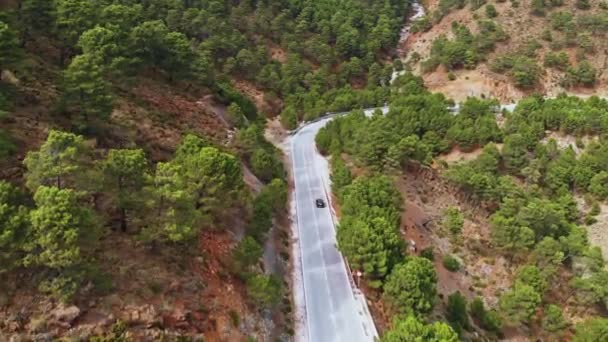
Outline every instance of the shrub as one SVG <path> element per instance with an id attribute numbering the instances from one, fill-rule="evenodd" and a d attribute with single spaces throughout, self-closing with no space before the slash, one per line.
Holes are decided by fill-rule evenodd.
<path id="1" fill-rule="evenodd" d="M 544 66 L 547 67 L 554 68 L 559 70 L 564 71 L 569 67 L 569 59 L 567 54 L 563 51 L 557 53 L 553 52 L 549 52 L 545 55 L 544 62 Z"/>
<path id="2" fill-rule="evenodd" d="M 577 8 L 582 10 L 586 10 L 591 8 L 591 6 L 589 2 L 589 0 L 577 0 L 576 2 L 576 6 Z"/>
<path id="3" fill-rule="evenodd" d="M 491 65 L 492 70 L 499 73 L 507 73 L 512 77 L 515 82 L 516 86 L 523 88 L 528 88 L 534 86 L 541 73 L 541 70 L 536 63 L 534 59 L 523 55 L 516 55 L 504 55 L 497 58 Z"/>
<path id="4" fill-rule="evenodd" d="M 498 13 L 496 9 L 492 4 L 488 4 L 485 8 L 485 12 L 489 19 L 490 18 L 494 18 L 498 16 Z"/>
<path id="5" fill-rule="evenodd" d="M 545 4 L 544 0 L 532 0 L 531 5 L 531 13 L 538 16 L 544 16 L 545 14 Z"/>
<path id="6" fill-rule="evenodd" d="M 559 31 L 563 31 L 567 28 L 571 26 L 574 17 L 572 13 L 560 11 L 561 12 L 556 12 L 552 13 L 550 17 L 551 25 L 552 28 Z"/>
<path id="7" fill-rule="evenodd" d="M 258 305 L 264 308 L 272 307 L 273 306 L 280 302 L 282 290 L 282 287 L 280 279 L 273 275 L 269 276 L 263 275 L 257 275 L 250 278 L 247 282 L 247 288 L 250 298 Z"/>
<path id="8" fill-rule="evenodd" d="M 460 264 L 458 260 L 451 255 L 448 254 L 443 257 L 443 265 L 447 270 L 451 272 L 455 272 L 459 270 L 460 268 Z"/>
<path id="9" fill-rule="evenodd" d="M 461 336 L 463 329 L 468 330 L 470 326 L 469 319 L 467 312 L 467 302 L 465 297 L 459 292 L 455 292 L 448 297 L 448 302 L 446 312 L 446 317 L 448 321 L 455 331 Z"/>
<path id="10" fill-rule="evenodd" d="M 429 17 L 425 16 L 419 19 L 418 19 L 412 23 L 411 30 L 412 33 L 422 32 L 426 32 L 432 28 L 432 23 Z"/>
<path id="11" fill-rule="evenodd" d="M 420 257 L 425 258 L 431 261 L 434 261 L 434 248 L 432 247 L 428 247 L 423 249 L 422 249 L 420 253 Z"/>
<path id="12" fill-rule="evenodd" d="M 500 333 L 502 327 L 502 323 L 499 315 L 495 310 L 487 311 L 485 308 L 483 301 L 478 296 L 469 304 L 469 311 L 471 315 L 478 323 L 483 329 L 496 333 Z"/>
<path id="13" fill-rule="evenodd" d="M 577 85 L 591 86 L 595 84 L 597 71 L 589 62 L 585 61 L 579 63 L 576 67 L 571 67 L 567 69 L 566 75 L 562 81 L 562 85 L 566 87 L 571 87 Z"/>
<path id="14" fill-rule="evenodd" d="M 444 213 L 443 225 L 453 234 L 459 234 L 462 230 L 464 222 L 464 218 L 458 209 L 454 207 L 449 207 Z"/>
<path id="15" fill-rule="evenodd" d="M 235 311 L 234 310 L 230 310 L 229 313 L 230 318 L 232 323 L 235 328 L 239 326 L 240 324 L 240 318 L 239 314 Z"/>

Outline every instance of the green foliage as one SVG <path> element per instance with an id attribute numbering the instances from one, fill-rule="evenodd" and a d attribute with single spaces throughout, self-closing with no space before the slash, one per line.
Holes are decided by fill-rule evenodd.
<path id="1" fill-rule="evenodd" d="M 56 21 L 56 29 L 64 48 L 70 50 L 77 42 L 81 34 L 87 30 L 94 27 L 97 20 L 97 4 L 86 0 L 58 0 L 56 3 L 56 9 L 55 13 Z"/>
<path id="2" fill-rule="evenodd" d="M 175 152 L 174 157 L 175 161 L 185 162 L 189 156 L 193 155 L 200 152 L 204 147 L 211 147 L 210 143 L 204 139 L 196 135 L 192 134 L 186 134 L 182 139 L 180 144 Z"/>
<path id="3" fill-rule="evenodd" d="M 0 158 L 6 158 L 15 152 L 16 147 L 9 134 L 2 129 L 0 129 Z M 4 95 L 1 87 L 0 89 L 0 123 L 3 123 L 6 118 L 7 118 L 8 114 L 7 112 L 9 108 L 8 103 L 8 99 Z M 0 87 L 3 85 L 0 83 Z"/>
<path id="4" fill-rule="evenodd" d="M 527 143 L 524 136 L 520 134 L 515 133 L 505 137 L 502 151 L 502 157 L 506 167 L 513 171 L 522 169 L 526 165 L 527 161 Z"/>
<path id="5" fill-rule="evenodd" d="M 7 67 L 12 65 L 18 61 L 22 53 L 20 49 L 19 42 L 15 33 L 4 21 L 0 21 L 0 71 L 4 70 Z"/>
<path id="6" fill-rule="evenodd" d="M 73 59 L 69 66 L 64 73 L 64 90 L 62 99 L 62 103 L 68 112 L 78 115 L 78 119 L 75 118 L 74 123 L 80 129 L 84 129 L 93 126 L 95 122 L 103 122 L 107 120 L 113 108 L 113 102 L 108 83 L 102 77 L 101 72 L 101 68 L 92 56 L 88 55 L 79 55 Z"/>
<path id="7" fill-rule="evenodd" d="M 25 35 L 28 39 L 32 31 L 39 32 L 43 32 L 49 28 L 54 26 L 54 17 L 53 12 L 55 9 L 55 3 L 53 2 L 42 0 L 23 0 L 20 5 L 19 14 Z"/>
<path id="8" fill-rule="evenodd" d="M 544 66 L 553 68 L 557 69 L 561 71 L 565 71 L 570 65 L 569 58 L 567 54 L 563 51 L 557 53 L 553 52 L 549 52 L 545 55 L 544 62 Z"/>
<path id="9" fill-rule="evenodd" d="M 372 280 L 383 279 L 393 267 L 400 259 L 403 246 L 403 242 L 396 228 L 384 218 L 380 217 L 363 219 L 348 216 L 341 220 L 337 233 L 339 248 L 348 260 L 353 269 L 362 270 L 364 275 Z M 375 287 L 379 287 L 381 282 L 372 282 L 371 285 Z"/>
<path id="10" fill-rule="evenodd" d="M 485 306 L 481 298 L 477 297 L 469 304 L 469 311 L 471 315 L 483 329 L 496 333 L 500 333 L 502 327 L 502 323 L 501 319 L 499 315 L 496 311 L 490 311 L 486 310 Z"/>
<path id="11" fill-rule="evenodd" d="M 23 247 L 27 240 L 29 229 L 29 211 L 25 204 L 24 197 L 15 186 L 3 180 L 0 183 L 0 266 L 0 274 L 20 265 L 23 257 Z"/>
<path id="12" fill-rule="evenodd" d="M 577 299 L 582 303 L 588 305 L 603 303 L 605 304 L 608 299 L 608 290 L 605 283 L 608 282 L 608 271 L 604 270 L 594 270 L 590 275 L 583 277 L 577 277 L 573 279 L 570 285 L 576 290 Z M 600 253 L 599 258 L 599 265 L 603 264 Z"/>
<path id="13" fill-rule="evenodd" d="M 455 207 L 450 207 L 444 211 L 443 226 L 451 233 L 456 235 L 461 233 L 463 226 L 464 222 L 464 218 L 460 211 Z"/>
<path id="14" fill-rule="evenodd" d="M 217 87 L 217 93 L 221 100 L 228 105 L 234 104 L 238 105 L 243 112 L 247 120 L 252 121 L 256 119 L 258 114 L 254 103 L 248 98 L 244 95 L 235 90 L 229 83 L 219 83 L 214 85 Z"/>
<path id="15" fill-rule="evenodd" d="M 591 6 L 589 2 L 589 0 L 577 0 L 576 4 L 576 8 L 583 10 L 586 10 L 591 8 Z"/>
<path id="16" fill-rule="evenodd" d="M 353 180 L 352 174 L 350 170 L 339 155 L 333 155 L 331 162 L 331 179 L 333 192 L 339 195 L 341 190 L 345 187 L 351 184 Z"/>
<path id="17" fill-rule="evenodd" d="M 257 148 L 253 153 L 251 157 L 251 161 L 252 171 L 260 180 L 264 182 L 268 182 L 275 178 L 282 178 L 284 172 L 282 164 L 280 160 L 274 155 L 274 151 L 269 151 L 263 148 Z"/>
<path id="18" fill-rule="evenodd" d="M 587 61 L 582 61 L 575 67 L 569 67 L 565 76 L 563 80 L 562 79 L 562 84 L 567 87 L 571 87 L 577 85 L 581 85 L 589 87 L 594 85 L 596 81 L 596 77 L 597 73 L 596 69 Z"/>
<path id="19" fill-rule="evenodd" d="M 31 230 L 26 247 L 27 253 L 24 260 L 24 265 L 28 266 L 33 265 L 43 267 L 49 270 L 52 276 L 41 284 L 41 289 L 65 301 L 69 300 L 75 293 L 81 279 L 81 275 L 78 269 L 84 262 L 84 258 L 92 244 L 97 238 L 97 233 L 95 227 L 96 221 L 91 210 L 82 206 L 76 192 L 70 189 L 61 189 L 54 187 L 40 186 L 33 197 L 37 207 L 30 212 Z"/>
<path id="20" fill-rule="evenodd" d="M 39 151 L 32 151 L 28 152 L 24 162 L 27 169 L 26 177 L 26 185 L 31 191 L 35 192 L 38 187 L 42 185 L 52 185 L 58 188 L 72 187 L 81 188 L 82 177 L 85 172 L 83 168 L 90 162 L 88 154 L 89 150 L 84 141 L 83 137 L 68 133 L 51 130 L 44 144 L 40 147 Z"/>
<path id="21" fill-rule="evenodd" d="M 288 202 L 288 187 L 286 182 L 281 179 L 275 178 L 268 184 L 263 188 L 259 196 L 267 199 L 276 214 L 279 214 L 285 212 Z"/>
<path id="22" fill-rule="evenodd" d="M 77 57 L 85 59 L 88 65 L 78 66 L 73 66 L 72 69 L 79 69 L 89 68 L 97 74 L 93 76 L 97 79 L 101 76 L 114 78 L 120 80 L 126 76 L 133 76 L 137 70 L 136 66 L 138 59 L 132 56 L 126 44 L 119 44 L 128 40 L 127 33 L 128 28 L 123 28 L 113 25 L 97 26 L 84 32 L 80 37 L 78 41 L 78 46 L 82 51 L 84 57 Z M 83 83 L 90 82 L 86 79 L 82 79 Z M 95 82 L 101 83 L 100 79 Z"/>
<path id="23" fill-rule="evenodd" d="M 460 268 L 460 264 L 458 260 L 451 255 L 450 256 L 449 254 L 444 256 L 442 262 L 444 266 L 447 270 L 451 272 L 455 272 L 459 270 Z"/>
<path id="24" fill-rule="evenodd" d="M 562 31 L 568 28 L 572 24 L 574 17 L 570 12 L 559 11 L 557 12 L 553 12 L 550 17 L 551 25 L 553 29 L 560 31 Z"/>
<path id="25" fill-rule="evenodd" d="M 241 127 L 245 125 L 246 121 L 245 115 L 241 108 L 238 104 L 234 103 L 233 103 L 228 107 L 226 112 L 228 121 L 234 126 L 239 127 Z"/>
<path id="26" fill-rule="evenodd" d="M 433 25 L 429 16 L 424 16 L 420 18 L 411 23 L 411 33 L 424 32 L 428 31 L 432 28 L 432 24 Z"/>
<path id="27" fill-rule="evenodd" d="M 341 195 L 342 209 L 343 216 L 366 217 L 380 216 L 386 219 L 390 223 L 396 226 L 399 221 L 400 217 L 402 199 L 400 194 L 389 177 L 383 176 L 373 176 L 371 177 L 357 178 L 353 183 L 343 188 Z"/>
<path id="28" fill-rule="evenodd" d="M 588 191 L 602 200 L 606 199 L 608 196 L 608 171 L 602 171 L 591 178 L 589 184 Z"/>
<path id="29" fill-rule="evenodd" d="M 506 55 L 500 56 L 493 61 L 491 65 L 491 69 L 496 72 L 503 73 L 508 73 L 518 87 L 525 88 L 529 88 L 534 86 L 541 74 L 541 70 L 533 58 L 523 55 L 515 54 L 513 55 Z"/>
<path id="30" fill-rule="evenodd" d="M 262 308 L 269 308 L 277 305 L 282 297 L 282 290 L 281 280 L 275 276 L 256 275 L 248 279 L 247 284 L 247 289 L 250 297 L 254 302 L 257 305 Z"/>
<path id="31" fill-rule="evenodd" d="M 531 5 L 531 13 L 538 16 L 544 16 L 545 14 L 545 1 L 543 0 L 532 0 Z"/>
<path id="32" fill-rule="evenodd" d="M 491 4 L 489 4 L 485 6 L 485 12 L 488 18 L 494 18 L 498 16 L 498 12 L 497 12 L 495 7 Z"/>
<path id="33" fill-rule="evenodd" d="M 431 261 L 434 261 L 434 248 L 432 247 L 428 247 L 423 249 L 420 251 L 420 257 L 425 258 Z"/>
<path id="34" fill-rule="evenodd" d="M 402 313 L 421 314 L 427 313 L 433 308 L 436 298 L 437 289 L 436 291 L 437 276 L 432 262 L 427 259 L 414 256 L 408 258 L 405 262 L 394 267 L 393 271 L 388 277 L 384 287 L 384 294 L 387 300 L 397 311 Z"/>
<path id="35" fill-rule="evenodd" d="M 493 100 L 485 100 L 474 98 L 468 98 L 462 105 L 458 114 L 452 126 L 447 130 L 447 138 L 455 144 L 458 144 L 459 148 L 466 151 L 485 144 L 492 141 L 500 141 L 502 138 L 502 134 L 496 123 L 494 115 L 494 107 L 498 104 Z"/>
<path id="36" fill-rule="evenodd" d="M 225 210 L 242 201 L 242 192 L 244 185 L 240 162 L 232 155 L 224 153 L 213 147 L 206 147 L 206 142 L 194 136 L 186 136 L 178 149 L 174 160 L 167 163 L 157 163 L 156 170 L 152 183 L 148 190 L 152 195 L 148 202 L 148 206 L 154 214 L 149 216 L 148 224 L 142 232 L 141 237 L 146 241 L 166 241 L 176 243 L 192 242 L 200 230 L 203 224 L 212 224 Z"/>
<path id="37" fill-rule="evenodd" d="M 127 328 L 126 324 L 122 321 L 118 320 L 111 328 L 110 331 L 106 333 L 102 336 L 97 335 L 90 338 L 90 342 L 129 342 L 133 340 L 128 337 Z"/>
<path id="38" fill-rule="evenodd" d="M 380 341 L 385 342 L 418 341 L 449 342 L 455 342 L 459 341 L 457 333 L 447 324 L 440 322 L 436 322 L 432 324 L 425 324 L 414 316 L 409 315 L 405 318 L 397 319 L 393 324 L 393 328 L 384 334 Z"/>
<path id="39" fill-rule="evenodd" d="M 273 206 L 271 193 L 267 191 L 262 191 L 255 199 L 253 203 L 252 218 L 250 223 L 249 232 L 256 240 L 260 242 L 263 241 L 272 226 Z"/>
<path id="40" fill-rule="evenodd" d="M 542 295 L 546 290 L 548 285 L 546 281 L 539 268 L 533 265 L 526 265 L 521 267 L 518 271 L 516 275 L 515 282 L 528 285 L 534 288 L 538 293 Z"/>
<path id="41" fill-rule="evenodd" d="M 154 66 L 160 68 L 168 73 L 171 80 L 176 76 L 181 78 L 189 76 L 192 71 L 191 67 L 194 65 L 195 55 L 186 36 L 180 32 L 171 32 L 162 21 L 158 20 L 153 21 L 146 21 L 135 27 L 131 31 L 129 37 L 130 45 L 130 49 L 133 55 L 141 60 L 148 65 Z"/>
<path id="42" fill-rule="evenodd" d="M 398 263 L 401 257 L 403 248 L 403 242 L 399 234 L 398 225 L 400 219 L 401 197 L 390 179 L 384 176 L 375 176 L 366 178 L 358 178 L 353 182 L 338 189 L 338 194 L 341 201 L 343 217 L 337 230 L 338 246 L 353 268 L 361 270 L 370 281 L 370 285 L 374 287 L 380 287 L 384 278 L 389 274 L 394 265 Z"/>
<path id="43" fill-rule="evenodd" d="M 266 183 L 275 178 L 285 178 L 285 173 L 281 158 L 280 151 L 264 139 L 263 127 L 258 124 L 253 124 L 237 132 L 236 144 L 240 151 L 240 154 L 246 161 L 251 168 L 253 173 L 261 180 Z"/>
<path id="44" fill-rule="evenodd" d="M 525 323 L 530 322 L 537 308 L 541 301 L 541 296 L 532 286 L 521 283 L 516 283 L 512 288 L 501 295 L 499 303 L 502 315 L 509 324 L 516 326 Z"/>
<path id="45" fill-rule="evenodd" d="M 550 304 L 545 308 L 544 313 L 542 320 L 542 326 L 544 330 L 552 334 L 559 333 L 568 327 L 568 323 L 563 316 L 562 311 L 560 307 L 556 305 Z"/>
<path id="46" fill-rule="evenodd" d="M 263 250 L 259 243 L 253 238 L 249 236 L 245 236 L 239 243 L 235 248 L 232 253 L 232 258 L 233 266 L 236 272 L 241 273 L 247 272 L 250 268 L 256 264 L 262 256 Z"/>
<path id="47" fill-rule="evenodd" d="M 473 35 L 468 28 L 455 22 L 452 25 L 452 31 L 455 37 L 455 40 L 448 40 L 445 35 L 441 35 L 432 42 L 430 61 L 436 61 L 435 66 L 442 63 L 448 70 L 463 68 L 474 68 L 477 63 L 483 60 L 483 55 L 493 51 L 496 43 L 507 40 L 508 36 L 500 26 L 491 20 L 482 20 L 478 22 L 479 31 L 479 35 Z"/>
<path id="48" fill-rule="evenodd" d="M 144 200 L 145 196 L 143 192 L 144 187 L 150 178 L 148 163 L 144 151 L 140 149 L 136 149 L 130 150 L 126 149 L 120 150 L 113 149 L 108 152 L 107 158 L 101 163 L 101 168 L 104 179 L 104 191 L 113 201 L 115 206 L 120 212 L 122 232 L 127 230 L 128 212 L 140 211 L 144 206 Z"/>
<path id="49" fill-rule="evenodd" d="M 456 292 L 448 296 L 448 302 L 446 312 L 446 317 L 448 321 L 454 330 L 460 335 L 462 334 L 463 330 L 468 330 L 470 326 L 469 320 L 467 312 L 467 302 L 465 297 L 459 292 Z"/>
<path id="50" fill-rule="evenodd" d="M 576 325 L 575 330 L 575 334 L 573 338 L 573 342 L 589 342 L 605 340 L 608 335 L 608 319 L 604 318 L 593 318 L 585 321 Z"/>
<path id="51" fill-rule="evenodd" d="M 141 233 L 143 241 L 166 241 L 181 242 L 186 241 L 196 236 L 200 224 L 203 217 L 200 211 L 197 210 L 195 194 L 188 191 L 188 182 L 183 178 L 184 169 L 181 165 L 173 163 L 157 163 L 153 181 L 153 187 L 149 190 L 153 198 L 147 203 L 155 215 L 150 217 L 150 221 Z"/>

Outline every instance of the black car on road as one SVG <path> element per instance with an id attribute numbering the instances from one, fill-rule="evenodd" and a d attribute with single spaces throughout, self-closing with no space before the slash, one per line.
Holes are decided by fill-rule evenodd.
<path id="1" fill-rule="evenodd" d="M 317 208 L 325 208 L 326 206 L 325 202 L 324 200 L 319 198 L 320 199 L 316 199 L 315 203 Z"/>

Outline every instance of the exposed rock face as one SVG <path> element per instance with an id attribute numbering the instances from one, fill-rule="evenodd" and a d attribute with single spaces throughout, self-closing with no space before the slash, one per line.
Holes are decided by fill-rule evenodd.
<path id="1" fill-rule="evenodd" d="M 157 327 L 161 325 L 161 318 L 155 307 L 149 304 L 138 306 L 134 306 L 130 305 L 126 307 L 124 312 L 123 319 L 128 325 L 143 325 L 147 328 Z"/>
<path id="2" fill-rule="evenodd" d="M 73 305 L 68 307 L 61 305 L 55 309 L 51 314 L 54 319 L 60 322 L 66 323 L 71 325 L 74 321 L 74 320 L 80 316 L 81 311 L 78 307 Z"/>

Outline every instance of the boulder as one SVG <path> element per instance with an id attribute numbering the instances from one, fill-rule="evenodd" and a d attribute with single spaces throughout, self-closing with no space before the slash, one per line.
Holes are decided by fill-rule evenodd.
<path id="1" fill-rule="evenodd" d="M 51 312 L 51 316 L 56 320 L 60 322 L 67 323 L 71 325 L 75 319 L 79 317 L 81 313 L 81 311 L 78 307 L 73 305 L 68 307 L 61 305 Z"/>
<path id="2" fill-rule="evenodd" d="M 143 325 L 147 328 L 150 328 L 161 325 L 161 318 L 154 306 L 149 304 L 144 304 L 146 305 L 138 306 L 129 305 L 125 308 L 125 312 L 123 316 L 124 321 L 129 325 Z"/>

